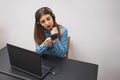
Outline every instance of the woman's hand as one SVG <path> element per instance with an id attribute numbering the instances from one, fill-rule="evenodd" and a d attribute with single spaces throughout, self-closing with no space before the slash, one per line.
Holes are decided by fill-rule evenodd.
<path id="1" fill-rule="evenodd" d="M 45 46 L 47 46 L 53 43 L 52 39 L 49 37 L 45 39 L 47 40 L 44 41 Z"/>
<path id="2" fill-rule="evenodd" d="M 57 27 L 53 27 L 51 31 L 51 34 L 58 34 L 58 30 Z"/>

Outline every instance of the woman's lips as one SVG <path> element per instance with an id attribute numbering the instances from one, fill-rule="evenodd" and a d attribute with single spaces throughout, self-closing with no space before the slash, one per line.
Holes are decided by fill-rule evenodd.
<path id="1" fill-rule="evenodd" d="M 46 27 L 48 28 L 52 27 L 50 26 L 50 25 Z"/>

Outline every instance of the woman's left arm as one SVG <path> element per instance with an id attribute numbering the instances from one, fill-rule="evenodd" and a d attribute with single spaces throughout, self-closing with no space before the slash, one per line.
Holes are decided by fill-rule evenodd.
<path id="1" fill-rule="evenodd" d="M 60 29 L 61 33 L 61 39 L 60 40 L 58 39 L 55 40 L 54 44 L 55 50 L 57 54 L 55 54 L 59 57 L 64 57 L 65 54 L 67 50 L 67 44 L 68 32 L 66 28 L 62 28 Z"/>

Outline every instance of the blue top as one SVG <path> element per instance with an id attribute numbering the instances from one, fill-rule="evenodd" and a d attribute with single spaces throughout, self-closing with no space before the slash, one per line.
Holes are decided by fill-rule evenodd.
<path id="1" fill-rule="evenodd" d="M 68 32 L 66 28 L 62 26 L 59 26 L 60 31 L 61 35 L 61 39 L 59 40 L 60 39 L 56 39 L 53 43 L 53 44 L 46 46 L 45 46 L 43 42 L 41 45 L 35 44 L 36 50 L 37 53 L 40 54 L 46 54 L 55 55 L 59 57 L 64 57 L 65 54 L 67 50 L 67 44 Z M 44 30 L 46 38 L 47 37 L 51 36 L 50 35 L 50 31 L 49 33 L 47 30 Z"/>

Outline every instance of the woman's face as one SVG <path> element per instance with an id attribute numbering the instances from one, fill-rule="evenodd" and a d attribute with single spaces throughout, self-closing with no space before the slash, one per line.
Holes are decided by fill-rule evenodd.
<path id="1" fill-rule="evenodd" d="M 54 24 L 52 16 L 48 14 L 43 15 L 40 19 L 40 24 L 46 29 L 50 31 L 52 28 Z"/>

